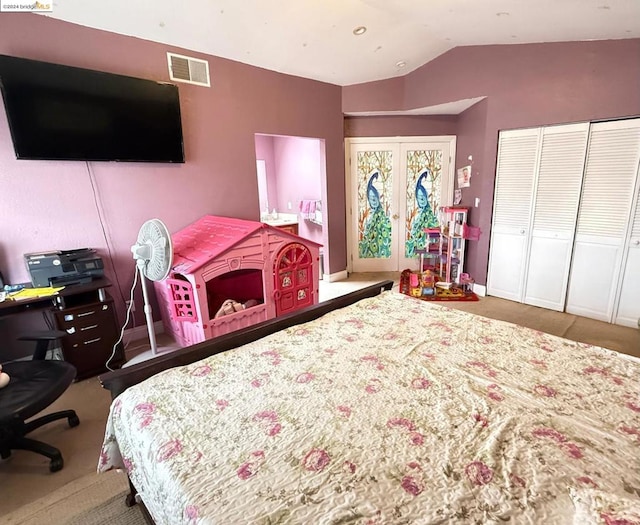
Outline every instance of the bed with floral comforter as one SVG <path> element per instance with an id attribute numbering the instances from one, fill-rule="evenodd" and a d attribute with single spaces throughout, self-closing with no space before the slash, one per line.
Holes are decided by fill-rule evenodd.
<path id="1" fill-rule="evenodd" d="M 640 523 L 640 362 L 618 353 L 414 299 L 395 292 L 387 292 L 239 348 L 184 367 L 165 371 L 125 391 L 112 404 L 98 469 L 125 468 L 156 524 L 233 524 L 429 524 L 474 523 L 615 524 Z"/>

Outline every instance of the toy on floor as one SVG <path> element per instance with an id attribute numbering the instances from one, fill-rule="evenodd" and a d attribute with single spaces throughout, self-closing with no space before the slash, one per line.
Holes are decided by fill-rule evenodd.
<path id="1" fill-rule="evenodd" d="M 412 296 L 417 297 L 421 296 L 421 291 L 419 275 L 416 273 L 411 272 L 409 275 L 409 280 L 410 292 Z"/>
<path id="2" fill-rule="evenodd" d="M 2 371 L 2 366 L 0 363 L 0 389 L 3 388 L 8 385 L 8 384 L 10 380 L 10 376 Z"/>
<path id="3" fill-rule="evenodd" d="M 412 272 L 406 269 L 404 273 L 408 273 L 409 291 L 410 295 L 415 297 L 426 296 L 431 296 L 436 294 L 435 284 L 437 279 L 435 273 L 430 270 L 426 270 L 423 272 Z"/>
<path id="4" fill-rule="evenodd" d="M 460 273 L 459 285 L 464 293 L 469 293 L 473 292 L 474 279 L 467 273 Z"/>
<path id="5" fill-rule="evenodd" d="M 435 285 L 436 281 L 435 274 L 431 270 L 427 270 L 422 273 L 421 278 L 421 284 L 422 288 L 421 295 L 426 296 L 431 296 L 436 294 L 436 290 Z"/>

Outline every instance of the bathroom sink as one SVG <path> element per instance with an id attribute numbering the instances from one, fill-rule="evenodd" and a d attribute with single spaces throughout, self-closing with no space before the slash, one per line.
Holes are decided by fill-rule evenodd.
<path id="1" fill-rule="evenodd" d="M 297 221 L 293 221 L 289 219 L 269 219 L 261 221 L 272 226 L 281 226 L 286 225 L 293 224 L 297 223 Z"/>
<path id="2" fill-rule="evenodd" d="M 298 222 L 296 214 L 287 214 L 281 213 L 283 214 L 278 214 L 277 218 L 271 218 L 269 217 L 261 219 L 261 222 L 265 223 L 271 226 L 281 226 L 297 224 Z"/>

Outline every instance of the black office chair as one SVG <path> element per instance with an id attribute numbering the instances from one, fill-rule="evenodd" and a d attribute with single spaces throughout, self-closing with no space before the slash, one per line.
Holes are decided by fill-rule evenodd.
<path id="1" fill-rule="evenodd" d="M 11 378 L 9 384 L 0 391 L 0 458 L 7 459 L 13 450 L 28 450 L 44 455 L 50 459 L 50 472 L 60 471 L 64 464 L 62 454 L 57 448 L 42 442 L 24 436 L 40 426 L 59 419 L 67 418 L 70 428 L 79 425 L 79 418 L 74 410 L 67 410 L 45 415 L 30 421 L 26 421 L 50 405 L 65 392 L 76 377 L 76 368 L 66 361 L 43 359 L 50 342 L 63 336 L 64 332 L 51 331 L 39 333 L 40 337 L 35 339 L 36 333 L 20 338 L 37 341 L 34 359 L 26 361 L 16 361 L 4 364 L 3 369 Z"/>
<path id="2" fill-rule="evenodd" d="M 57 341 L 67 335 L 66 332 L 58 330 L 46 330 L 42 331 L 34 331 L 21 335 L 16 339 L 27 341 L 36 341 L 36 347 L 33 356 L 33 360 L 42 360 L 46 359 L 47 353 L 52 342 Z"/>

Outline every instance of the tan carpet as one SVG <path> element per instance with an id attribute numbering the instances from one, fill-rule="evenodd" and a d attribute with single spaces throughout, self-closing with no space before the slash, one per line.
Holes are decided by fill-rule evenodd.
<path id="1" fill-rule="evenodd" d="M 0 461 L 0 492 L 3 501 L 0 505 L 0 524 L 4 515 L 49 494 L 75 480 L 96 472 L 101 444 L 104 437 L 105 426 L 111 400 L 110 393 L 102 388 L 97 378 L 90 378 L 73 384 L 59 399 L 39 415 L 61 410 L 75 409 L 80 419 L 80 425 L 71 429 L 65 420 L 54 421 L 30 433 L 29 438 L 40 440 L 60 449 L 64 459 L 64 467 L 61 471 L 53 473 L 49 472 L 49 459 L 39 454 L 21 450 L 13 451 L 8 459 Z"/>
<path id="2" fill-rule="evenodd" d="M 487 317 L 506 321 L 572 340 L 599 346 L 638 357 L 640 357 L 640 330 L 621 326 L 574 315 L 518 303 L 494 297 L 483 297 L 477 302 L 448 302 L 443 306 L 462 310 Z"/>
<path id="3" fill-rule="evenodd" d="M 68 525 L 142 525 L 146 523 L 140 509 L 137 505 L 130 508 L 125 505 L 125 497 L 128 492 L 127 478 L 124 473 L 112 471 L 104 474 L 90 474 L 65 485 L 48 495 L 20 508 L 13 512 L 2 517 L 0 521 L 5 525 L 40 525 L 45 524 Z"/>

